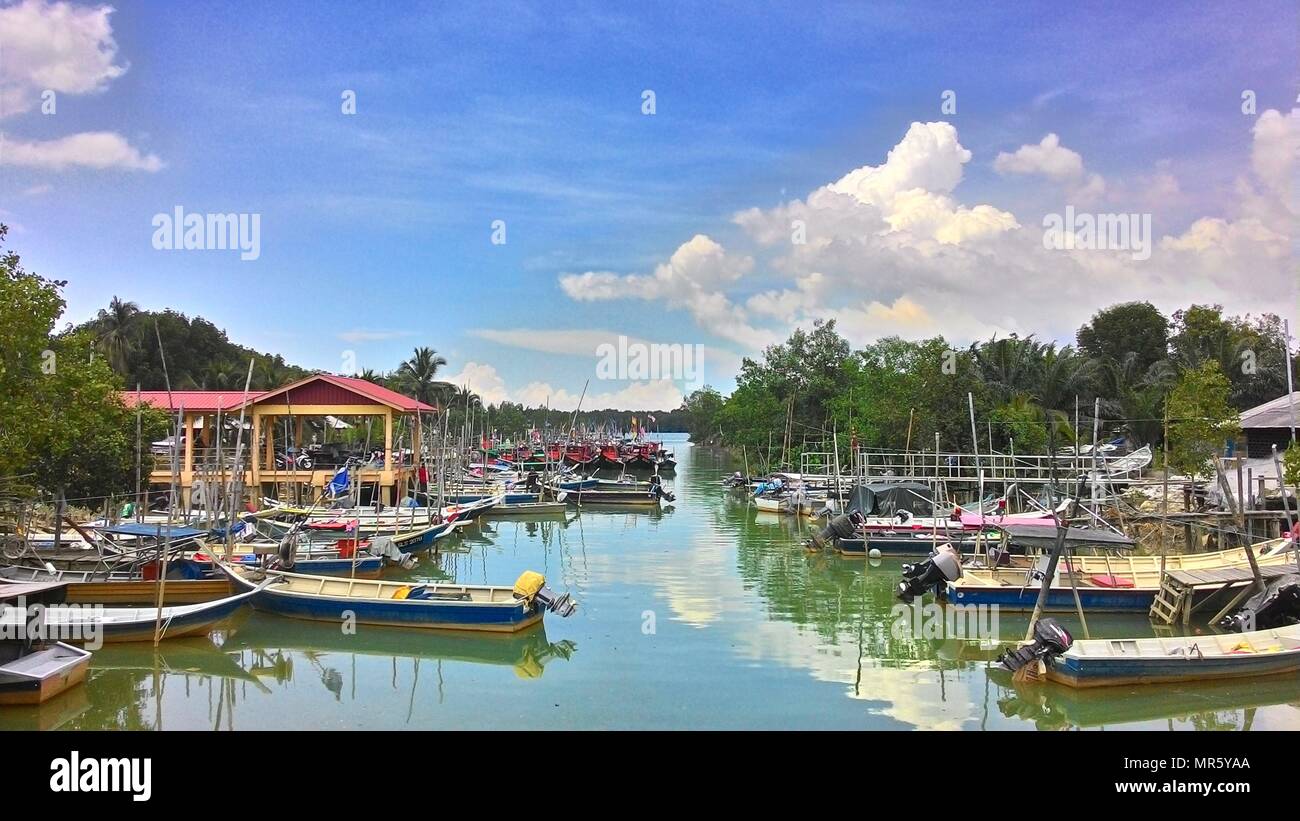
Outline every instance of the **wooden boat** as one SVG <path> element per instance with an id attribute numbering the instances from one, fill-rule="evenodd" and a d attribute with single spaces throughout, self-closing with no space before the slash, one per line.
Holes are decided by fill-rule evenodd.
<path id="1" fill-rule="evenodd" d="M 43 568 L 17 567 L 0 568 L 0 591 L 4 590 L 6 584 L 30 582 L 61 582 L 67 584 L 65 603 L 80 604 L 131 605 L 157 604 L 158 582 L 136 573 L 100 571 L 49 571 Z M 204 578 L 168 578 L 164 587 L 164 605 L 196 604 L 231 595 L 231 584 L 223 574 Z"/>
<path id="2" fill-rule="evenodd" d="M 641 490 L 584 490 L 569 492 L 565 502 L 582 506 L 589 505 L 609 505 L 651 507 L 657 508 L 662 504 L 660 495 Z"/>
<path id="3" fill-rule="evenodd" d="M 1167 638 L 1076 640 L 1066 652 L 1047 658 L 1046 669 L 1048 679 L 1072 687 L 1089 687 L 1222 680 L 1300 672 L 1300 624 L 1270 630 Z"/>
<path id="4" fill-rule="evenodd" d="M 559 500 L 554 502 L 535 502 L 516 504 L 506 504 L 495 507 L 487 515 L 488 519 L 546 516 L 563 516 L 567 508 L 567 503 Z"/>
<path id="5" fill-rule="evenodd" d="M 1069 560 L 1063 559 L 1044 603 L 1044 609 L 1052 611 L 1073 611 L 1076 607 L 1070 573 L 1078 590 L 1080 603 L 1086 610 L 1148 612 L 1161 585 L 1161 556 L 1074 556 Z M 1042 582 L 1032 576 L 1033 568 L 1023 568 L 963 569 L 962 578 L 949 584 L 949 597 L 954 603 L 996 605 L 1007 610 L 1033 610 Z M 1169 570 L 1201 570 L 1239 568 L 1250 564 L 1243 547 L 1208 553 L 1165 556 L 1165 567 Z M 1257 562 L 1261 567 L 1287 564 L 1296 561 L 1290 539 L 1277 539 L 1254 546 Z"/>
<path id="6" fill-rule="evenodd" d="M 49 608 L 62 602 L 66 591 L 66 583 L 29 583 L 8 585 L 6 589 L 0 589 L 0 612 L 13 611 L 23 618 L 18 631 L 5 633 L 13 636 L 0 641 L 0 705 L 34 705 L 43 703 L 76 686 L 85 680 L 91 656 L 89 652 L 59 641 L 51 641 L 25 635 L 29 606 L 36 604 Z M 22 609 L 7 603 L 22 603 Z"/>
<path id="7" fill-rule="evenodd" d="M 453 630 L 517 632 L 541 621 L 545 609 L 536 597 L 519 597 L 511 587 L 478 585 L 434 584 L 371 580 L 360 580 L 269 571 L 255 571 L 223 565 L 233 580 L 253 595 L 255 609 L 284 616 L 341 624 L 349 620 L 362 624 Z"/>
<path id="8" fill-rule="evenodd" d="M 44 616 L 48 629 L 71 643 L 153 641 L 160 609 L 150 606 L 128 607 L 88 607 L 84 605 L 58 604 L 45 607 Z M 207 634 L 218 624 L 252 602 L 253 591 L 240 593 L 204 603 L 161 607 L 161 637 L 168 638 Z M 0 625 L 12 630 L 28 615 L 22 610 L 0 604 Z"/>

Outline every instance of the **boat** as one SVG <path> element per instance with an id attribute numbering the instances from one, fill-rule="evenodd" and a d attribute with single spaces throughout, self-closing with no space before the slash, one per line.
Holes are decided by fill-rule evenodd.
<path id="1" fill-rule="evenodd" d="M 566 594 L 555 596 L 539 574 L 524 573 L 513 587 L 351 579 L 239 568 L 228 564 L 222 566 L 236 584 L 254 596 L 253 606 L 259 610 L 293 618 L 332 622 L 450 630 L 517 632 L 541 621 L 547 609 L 564 616 L 571 615 L 575 606 Z"/>
<path id="2" fill-rule="evenodd" d="M 51 641 L 42 636 L 26 636 L 30 605 L 56 606 L 64 600 L 66 583 L 47 583 L 10 584 L 0 589 L 0 611 L 13 610 L 23 618 L 13 632 L 6 630 L 4 639 L 0 641 L 0 705 L 37 705 L 48 701 L 80 684 L 85 680 L 92 653 L 60 641 Z M 21 608 L 10 606 L 8 602 L 21 603 Z"/>
<path id="3" fill-rule="evenodd" d="M 1247 677 L 1277 675 L 1300 671 L 1300 624 L 1252 632 L 1173 637 L 1081 640 L 1073 642 L 1065 652 L 1045 657 L 1047 680 L 1073 687 L 1092 687 L 1201 681 L 1220 681 Z"/>
<path id="4" fill-rule="evenodd" d="M 6 590 L 6 584 L 41 582 L 67 583 L 65 602 L 71 604 L 133 605 L 156 604 L 159 585 L 156 579 L 139 573 L 104 571 L 50 571 L 44 568 L 20 567 L 0 567 L 0 591 Z M 169 573 L 164 589 L 164 605 L 176 605 L 201 603 L 231 595 L 231 583 L 223 575 L 174 578 Z"/>
<path id="5" fill-rule="evenodd" d="M 555 501 L 551 502 L 531 502 L 527 503 L 498 505 L 486 514 L 487 518 L 512 518 L 542 516 L 563 516 L 567 508 L 567 503 L 563 501 Z"/>
<path id="6" fill-rule="evenodd" d="M 160 638 L 171 638 L 207 634 L 218 624 L 249 604 L 255 592 L 240 592 L 235 594 L 203 603 L 167 606 L 97 607 L 74 604 L 53 604 L 44 609 L 45 621 L 51 631 L 70 643 L 153 641 L 156 629 L 160 627 Z M 27 619 L 26 611 L 0 603 L 0 628 L 12 630 Z"/>
<path id="7" fill-rule="evenodd" d="M 1074 589 L 1078 589 L 1079 603 L 1085 610 L 1147 613 L 1160 588 L 1162 577 L 1161 556 L 1092 556 L 1072 555 L 1067 559 L 1062 557 L 1044 603 L 1044 609 L 1051 611 L 1072 611 L 1076 608 Z M 948 584 L 949 599 L 959 604 L 996 605 L 1007 610 L 1032 610 L 1038 598 L 1043 572 L 1042 559 L 1032 567 L 963 568 L 962 578 Z M 1207 553 L 1164 556 L 1165 570 L 1208 570 L 1238 568 L 1250 565 L 1244 547 Z M 1292 542 L 1285 537 L 1254 546 L 1256 561 L 1261 567 L 1295 562 Z M 1103 531 L 1089 531 L 1071 528 L 1067 540 L 1071 548 L 1090 545 L 1099 546 L 1098 540 L 1106 539 L 1107 545 L 1127 538 Z M 1023 535 L 1016 537 L 1033 541 L 1035 534 L 1025 535 L 1016 524 L 1003 527 Z M 1047 540 L 1054 539 L 1053 530 L 1038 537 Z"/>

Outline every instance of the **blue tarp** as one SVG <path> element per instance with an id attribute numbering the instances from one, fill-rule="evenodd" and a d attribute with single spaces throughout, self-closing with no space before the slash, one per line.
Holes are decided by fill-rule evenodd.
<path id="1" fill-rule="evenodd" d="M 161 534 L 161 538 L 184 539 L 198 537 L 207 534 L 206 530 L 184 527 L 173 527 L 169 529 L 169 525 L 127 522 L 112 527 L 98 528 L 101 532 L 118 535 L 142 537 L 157 537 Z"/>

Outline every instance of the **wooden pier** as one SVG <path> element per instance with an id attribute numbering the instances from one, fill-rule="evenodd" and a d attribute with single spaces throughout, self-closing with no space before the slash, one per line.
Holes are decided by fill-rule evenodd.
<path id="1" fill-rule="evenodd" d="M 1237 591 L 1208 622 L 1213 623 L 1235 608 L 1257 589 L 1255 576 L 1250 567 L 1195 570 L 1167 570 L 1163 575 L 1161 585 L 1149 612 L 1149 618 L 1159 624 L 1188 624 L 1193 613 L 1201 609 L 1223 591 L 1233 590 Z M 1264 584 L 1272 579 L 1298 572 L 1296 566 L 1289 564 L 1262 566 L 1257 569 Z"/>

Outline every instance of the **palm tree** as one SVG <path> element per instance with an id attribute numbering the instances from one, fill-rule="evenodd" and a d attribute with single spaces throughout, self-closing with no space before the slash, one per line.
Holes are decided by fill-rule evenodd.
<path id="1" fill-rule="evenodd" d="M 446 359 L 438 354 L 432 347 L 418 347 L 413 350 L 413 356 L 399 367 L 397 377 L 401 384 L 418 400 L 427 404 L 435 403 L 445 384 L 436 379 L 438 369 L 447 364 Z"/>
<path id="2" fill-rule="evenodd" d="M 278 388 L 288 380 L 289 372 L 281 356 L 261 358 L 255 367 L 255 381 L 263 390 L 272 390 Z"/>
<path id="3" fill-rule="evenodd" d="M 128 356 L 135 347 L 135 326 L 140 310 L 136 303 L 122 300 L 115 295 L 110 302 L 107 310 L 100 308 L 96 320 L 99 327 L 98 340 L 111 367 L 119 374 L 126 375 Z"/>
<path id="4" fill-rule="evenodd" d="M 366 368 L 357 374 L 357 378 L 376 384 L 382 385 L 384 381 L 383 375 L 371 368 Z"/>

